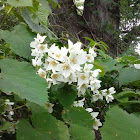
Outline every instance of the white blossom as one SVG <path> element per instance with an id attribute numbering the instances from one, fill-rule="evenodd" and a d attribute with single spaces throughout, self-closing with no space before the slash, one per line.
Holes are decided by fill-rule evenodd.
<path id="1" fill-rule="evenodd" d="M 47 102 L 46 105 L 49 113 L 52 113 L 53 111 L 53 106 L 55 105 L 49 102 Z"/>
<path id="2" fill-rule="evenodd" d="M 93 126 L 93 129 L 98 130 L 98 127 L 103 125 L 102 124 L 100 121 L 100 120 L 95 118 Z"/>
<path id="3" fill-rule="evenodd" d="M 81 99 L 83 100 L 74 101 L 74 102 L 73 106 L 76 107 L 83 107 L 84 105 L 85 98 Z"/>

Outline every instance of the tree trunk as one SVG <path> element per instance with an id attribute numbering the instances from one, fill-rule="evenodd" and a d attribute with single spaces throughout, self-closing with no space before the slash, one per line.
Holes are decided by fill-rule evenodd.
<path id="1" fill-rule="evenodd" d="M 53 11 L 53 15 L 50 18 L 50 20 L 51 26 L 53 30 L 58 36 L 59 37 L 68 37 L 73 41 L 81 40 L 86 46 L 88 41 L 83 38 L 84 37 L 89 37 L 96 41 L 102 41 L 106 43 L 109 47 L 109 53 L 115 56 L 118 54 L 119 48 L 119 35 L 118 33 L 119 29 L 120 17 L 119 4 L 119 0 L 115 0 L 112 2 L 108 2 L 104 0 L 85 0 L 85 6 L 83 16 L 81 16 L 77 15 L 76 6 L 75 8 L 74 4 L 72 0 L 62 0 L 58 2 L 60 3 L 61 8 L 57 8 Z"/>

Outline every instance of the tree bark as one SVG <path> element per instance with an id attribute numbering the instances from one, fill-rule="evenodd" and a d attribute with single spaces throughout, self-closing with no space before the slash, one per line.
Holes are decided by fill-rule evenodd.
<path id="1" fill-rule="evenodd" d="M 118 35 L 120 21 L 119 0 L 115 0 L 112 2 L 105 2 L 105 0 L 85 0 L 85 6 L 83 16 L 81 16 L 77 15 L 76 6 L 75 8 L 74 4 L 72 0 L 65 0 L 61 1 L 59 0 L 59 5 L 60 3 L 61 8 L 58 8 L 53 11 L 53 15 L 50 17 L 50 21 L 52 29 L 58 36 L 59 37 L 69 37 L 72 41 L 76 42 L 74 41 L 81 40 L 86 46 L 89 42 L 82 37 L 89 37 L 96 41 L 104 41 L 109 47 L 109 53 L 115 56 L 118 54 L 119 50 L 118 43 L 119 45 L 119 33 Z"/>

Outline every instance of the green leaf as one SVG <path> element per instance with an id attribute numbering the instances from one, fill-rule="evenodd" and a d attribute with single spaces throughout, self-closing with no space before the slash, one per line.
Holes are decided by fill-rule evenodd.
<path id="1" fill-rule="evenodd" d="M 73 87 L 67 85 L 66 87 L 66 85 L 63 87 L 58 89 L 57 92 L 57 96 L 61 104 L 65 107 L 71 106 L 76 98 L 77 96 L 77 90 Z"/>
<path id="2" fill-rule="evenodd" d="M 0 126 L 0 131 L 8 130 L 12 125 L 13 124 L 7 121 L 3 122 L 2 123 Z"/>
<path id="3" fill-rule="evenodd" d="M 104 68 L 106 72 L 109 71 L 116 70 L 116 66 L 115 66 L 117 63 L 118 62 L 114 59 L 110 58 L 111 59 L 99 60 L 99 62 Z"/>
<path id="4" fill-rule="evenodd" d="M 32 0 L 7 0 L 7 3 L 15 7 L 23 7 L 32 6 Z"/>
<path id="5" fill-rule="evenodd" d="M 140 119 L 135 116 L 136 115 L 130 114 L 129 114 L 125 111 L 116 106 L 112 108 L 107 112 L 107 113 L 105 117 L 105 121 L 103 126 L 100 130 L 101 134 L 103 140 L 135 140 L 139 140 L 140 136 Z"/>
<path id="6" fill-rule="evenodd" d="M 93 140 L 94 138 L 94 132 L 92 127 L 93 127 L 94 120 L 92 118 L 90 114 L 86 111 L 85 110 L 85 109 L 78 107 L 72 107 L 67 109 L 62 113 L 63 115 L 63 117 L 66 123 L 68 123 L 70 125 L 69 132 L 70 130 L 70 134 L 73 140 Z"/>
<path id="7" fill-rule="evenodd" d="M 33 128 L 32 127 L 29 123 L 29 122 L 24 119 L 20 120 L 18 124 L 17 135 L 16 134 L 17 140 L 40 140 L 38 139 L 42 140 L 45 140 L 46 134 L 47 133 L 43 133 L 39 132 Z M 48 140 L 50 140 L 49 137 Z"/>
<path id="8" fill-rule="evenodd" d="M 42 33 L 46 33 L 46 29 L 43 27 L 37 24 L 36 24 L 32 21 L 31 20 L 29 16 L 29 14 L 27 10 L 28 9 L 24 9 L 22 13 L 23 17 L 25 21 L 32 30 L 34 32 Z"/>
<path id="9" fill-rule="evenodd" d="M 19 97 L 24 98 L 41 106 L 45 106 L 46 103 L 48 98 L 45 80 L 37 75 L 34 69 L 31 65 L 26 62 L 19 62 L 15 60 L 9 59 L 4 59 L 0 61 L 1 71 L 2 71 L 1 75 L 0 84 L 0 89 L 4 92 L 12 91 L 13 92 L 19 96 Z"/>
<path id="10" fill-rule="evenodd" d="M 30 139 L 37 140 L 51 140 L 55 139 L 60 140 L 69 140 L 69 135 L 67 127 L 65 126 L 63 122 L 60 121 L 55 119 L 54 117 L 47 113 L 38 113 L 32 116 L 32 123 L 33 127 L 25 120 L 20 120 L 19 124 L 18 125 L 17 136 L 17 140 L 32 140 Z"/>
<path id="11" fill-rule="evenodd" d="M 115 99 L 122 98 L 122 97 L 126 97 L 135 96 L 136 95 L 134 91 L 130 90 L 126 90 L 124 91 L 123 91 L 114 95 Z"/>
<path id="12" fill-rule="evenodd" d="M 11 45 L 11 49 L 15 52 L 14 53 L 22 57 L 29 59 L 31 58 L 31 53 L 30 44 L 32 40 L 33 42 L 33 39 L 35 36 L 33 33 L 28 30 L 26 26 L 22 25 L 18 25 L 16 26 L 15 26 L 13 31 L 3 30 L 0 32 L 1 38 L 5 40 L 5 41 Z"/>
<path id="13" fill-rule="evenodd" d="M 120 86 L 121 86 L 132 82 L 140 80 L 140 70 L 134 68 L 129 67 L 122 69 L 120 72 L 118 77 L 117 78 L 118 82 L 119 80 Z"/>

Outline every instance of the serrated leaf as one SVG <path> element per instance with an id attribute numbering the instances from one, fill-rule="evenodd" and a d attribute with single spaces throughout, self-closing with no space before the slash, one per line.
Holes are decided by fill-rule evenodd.
<path id="1" fill-rule="evenodd" d="M 135 116 L 136 115 L 130 114 L 129 114 L 125 111 L 116 106 L 112 108 L 107 112 L 107 113 L 105 117 L 105 121 L 103 126 L 100 130 L 101 134 L 103 140 L 130 140 L 134 139 L 135 140 L 139 140 L 140 136 L 140 119 Z"/>
<path id="2" fill-rule="evenodd" d="M 19 97 L 24 98 L 30 101 L 45 107 L 48 97 L 46 88 L 46 84 L 45 80 L 40 77 L 36 73 L 34 69 L 29 63 L 25 62 L 19 62 L 16 60 L 8 59 L 4 59 L 0 61 L 1 71 L 2 71 L 1 75 L 0 84 L 0 89 L 4 92 L 12 91 L 13 92 L 19 96 Z"/>
<path id="3" fill-rule="evenodd" d="M 104 68 L 106 72 L 109 71 L 116 70 L 116 66 L 115 66 L 117 63 L 118 62 L 114 59 L 110 58 L 111 59 L 99 60 L 99 62 Z"/>
<path id="4" fill-rule="evenodd" d="M 30 59 L 31 57 L 31 53 L 30 44 L 32 40 L 33 42 L 33 39 L 35 36 L 33 33 L 28 30 L 26 26 L 22 25 L 19 25 L 15 26 L 13 31 L 9 32 L 11 31 L 5 30 L 1 30 L 0 34 L 2 39 L 3 39 L 8 43 L 10 44 L 11 48 L 14 52 L 16 54 L 27 59 Z"/>
<path id="5" fill-rule="evenodd" d="M 67 124 L 68 123 L 70 126 L 69 130 L 71 135 L 71 136 L 73 140 L 93 140 L 94 138 L 94 132 L 92 127 L 93 127 L 94 120 L 92 118 L 90 114 L 86 111 L 85 110 L 85 109 L 78 107 L 73 107 L 65 109 L 62 114 L 63 114 L 63 117 Z"/>
<path id="6" fill-rule="evenodd" d="M 73 88 L 75 87 L 73 87 L 64 85 L 66 86 L 63 87 L 58 89 L 57 92 L 57 96 L 60 102 L 64 107 L 68 107 L 72 105 L 74 101 L 77 96 L 77 90 Z"/>
<path id="7" fill-rule="evenodd" d="M 15 7 L 23 7 L 32 6 L 32 0 L 7 0 L 7 3 Z"/>
<path id="8" fill-rule="evenodd" d="M 129 67 L 122 69 L 120 72 L 118 77 L 117 78 L 118 82 L 119 80 L 120 86 L 121 86 L 132 82 L 140 80 L 140 70 L 134 68 Z"/>
<path id="9" fill-rule="evenodd" d="M 38 140 L 51 140 L 55 139 L 60 140 L 69 140 L 69 135 L 67 127 L 65 126 L 63 122 L 60 121 L 55 119 L 54 117 L 47 113 L 38 113 L 32 116 L 32 123 L 33 127 L 25 120 L 20 120 L 19 124 L 18 125 L 17 136 L 17 140 L 29 140 L 33 139 Z"/>

